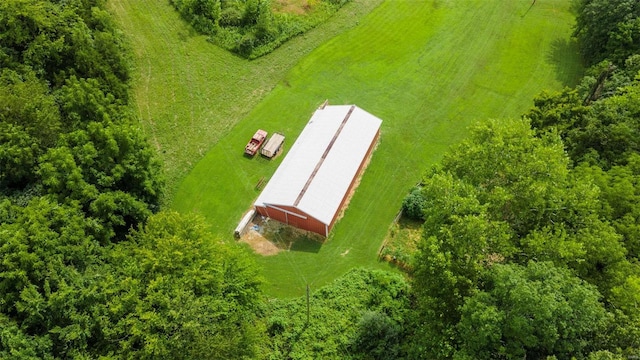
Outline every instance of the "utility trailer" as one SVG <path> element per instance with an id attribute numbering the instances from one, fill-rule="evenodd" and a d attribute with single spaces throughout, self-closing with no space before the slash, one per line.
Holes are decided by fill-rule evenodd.
<path id="1" fill-rule="evenodd" d="M 277 155 L 282 148 L 285 138 L 283 134 L 279 133 L 274 133 L 269 139 L 261 150 L 261 154 L 266 157 L 271 158 Z"/>
<path id="2" fill-rule="evenodd" d="M 268 134 L 266 131 L 259 129 L 253 136 L 251 140 L 249 141 L 245 147 L 245 154 L 251 156 L 255 155 L 258 150 L 265 140 Z"/>

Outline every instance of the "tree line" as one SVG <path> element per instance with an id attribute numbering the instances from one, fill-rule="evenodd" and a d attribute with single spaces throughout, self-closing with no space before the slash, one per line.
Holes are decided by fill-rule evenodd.
<path id="1" fill-rule="evenodd" d="M 206 231 L 201 218 L 158 211 L 163 189 L 161 167 L 132 110 L 129 92 L 130 48 L 105 8 L 105 0 L 9 0 L 0 2 L 0 359 L 174 358 L 235 358 L 253 354 L 255 331 L 252 325 L 261 298 L 259 292 L 260 279 L 255 266 L 242 251 L 214 240 Z"/>
<path id="2" fill-rule="evenodd" d="M 520 119 L 482 122 L 472 129 L 470 138 L 450 151 L 439 164 L 427 171 L 421 184 L 402 203 L 405 214 L 423 220 L 423 235 L 415 262 L 412 282 L 419 321 L 414 334 L 416 347 L 425 351 L 415 358 L 497 359 L 501 358 L 622 359 L 640 354 L 640 246 L 640 148 L 637 141 L 640 134 L 640 84 L 637 80 L 640 68 L 640 50 L 638 46 L 640 7 L 636 1 L 583 0 L 577 3 L 578 12 L 575 33 L 589 67 L 580 84 L 557 93 L 544 92 L 534 99 L 534 107 Z"/>
<path id="3" fill-rule="evenodd" d="M 350 0 L 322 0 L 305 2 L 302 14 L 292 14 L 273 11 L 270 0 L 171 0 L 172 4 L 185 20 L 191 24 L 196 31 L 208 35 L 213 43 L 246 58 L 253 59 L 269 53 L 291 38 L 307 31 L 327 19 Z"/>

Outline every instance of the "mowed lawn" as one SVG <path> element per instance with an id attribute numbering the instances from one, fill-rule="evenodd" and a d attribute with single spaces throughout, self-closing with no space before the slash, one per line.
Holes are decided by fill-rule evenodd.
<path id="1" fill-rule="evenodd" d="M 209 221 L 214 234 L 231 241 L 233 228 L 258 194 L 254 187 L 261 177 L 269 178 L 283 157 L 271 162 L 259 157 L 248 159 L 242 153 L 244 145 L 257 128 L 285 133 L 289 147 L 317 106 L 327 98 L 332 104 L 355 104 L 383 119 L 380 143 L 345 215 L 322 246 L 312 246 L 270 257 L 255 256 L 263 266 L 269 295 L 281 297 L 302 295 L 307 283 L 316 289 L 356 266 L 388 267 L 377 261 L 376 255 L 390 223 L 398 212 L 402 199 L 428 166 L 438 161 L 449 146 L 458 142 L 467 134 L 469 125 L 476 120 L 519 116 L 531 106 L 533 97 L 543 89 L 559 89 L 576 81 L 581 69 L 576 47 L 570 40 L 573 18 L 569 11 L 570 0 L 540 0 L 530 9 L 531 0 L 466 0 L 402 1 L 394 0 L 385 2 L 364 18 L 354 17 L 355 27 L 332 39 L 299 61 L 257 105 L 229 131 L 230 125 L 217 127 L 215 122 L 198 130 L 198 121 L 192 120 L 193 131 L 221 131 L 220 135 L 212 136 L 212 147 L 180 184 L 173 196 L 172 207 L 181 212 L 198 212 Z M 209 107 L 230 106 L 228 97 L 211 94 Z M 287 48 L 282 48 L 261 61 L 287 56 Z M 176 82 L 182 91 L 205 85 Z M 246 70 L 228 69 L 218 63 L 211 73 Z M 181 127 L 176 127 L 174 136 L 180 136 Z M 158 98 L 159 105 L 171 100 Z M 198 160 L 197 152 L 189 161 Z M 216 48 L 211 53 L 221 56 Z"/>
<path id="2" fill-rule="evenodd" d="M 355 0 L 330 21 L 316 29 L 285 44 L 279 52 L 253 61 L 243 59 L 213 45 L 205 37 L 196 33 L 185 23 L 167 0 L 108 0 L 109 8 L 126 34 L 134 55 L 133 90 L 138 115 L 145 131 L 163 161 L 167 180 L 167 198 L 164 203 L 169 203 L 177 185 L 204 155 L 261 101 L 299 60 L 320 44 L 356 25 L 354 20 L 369 12 L 383 0 Z"/>

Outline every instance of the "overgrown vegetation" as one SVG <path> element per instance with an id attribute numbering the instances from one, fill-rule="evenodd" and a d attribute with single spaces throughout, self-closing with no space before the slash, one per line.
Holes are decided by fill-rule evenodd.
<path id="1" fill-rule="evenodd" d="M 612 295 L 634 281 L 640 273 L 636 254 L 631 253 L 609 218 L 602 213 L 603 204 L 598 186 L 579 169 L 572 167 L 557 133 L 536 133 L 527 119 L 482 123 L 473 129 L 471 138 L 446 155 L 441 164 L 429 171 L 423 182 L 422 193 L 425 200 L 423 234 L 414 266 L 413 285 L 425 326 L 418 335 L 427 350 L 427 357 L 502 358 L 523 356 L 568 358 L 587 355 L 594 351 L 637 351 L 637 328 L 628 320 L 639 316 L 635 310 L 628 313 L 620 312 L 619 308 L 629 308 L 628 304 L 618 303 Z M 561 303 L 542 305 L 552 313 L 537 313 L 540 302 L 547 298 L 562 299 L 568 303 L 589 297 L 590 304 L 565 305 Z M 571 330 L 556 320 L 565 317 L 573 318 Z M 515 274 L 529 271 L 539 275 L 524 275 L 520 282 Z M 572 298 L 571 287 L 585 293 Z M 523 286 L 521 295 L 512 295 L 518 286 Z M 540 287 L 550 282 L 558 285 L 547 289 Z M 620 333 L 635 334 L 629 337 L 619 337 Z M 574 315 L 569 309 L 582 309 Z M 510 274 L 496 275 L 504 270 Z M 518 345 L 503 347 L 505 343 Z"/>
<path id="2" fill-rule="evenodd" d="M 256 267 L 242 250 L 216 241 L 204 230 L 202 219 L 170 213 L 157 213 L 163 183 L 159 165 L 129 106 L 129 50 L 101 1 L 68 1 L 12 0 L 0 3 L 0 239 L 0 359 L 135 358 L 223 358 L 254 357 L 259 331 L 252 325 L 262 304 Z"/>
<path id="3" fill-rule="evenodd" d="M 635 140 L 640 130 L 639 115 L 638 50 L 633 43 L 615 43 L 620 35 L 617 31 L 637 21 L 635 1 L 581 1 L 576 33 L 589 60 L 604 61 L 593 66 L 577 87 L 557 93 L 544 93 L 535 99 L 535 107 L 520 120 L 488 121 L 474 127 L 470 139 L 457 146 L 436 166 L 427 172 L 420 189 L 408 195 L 404 204 L 408 210 L 417 203 L 423 208 L 413 216 L 423 218 L 423 236 L 414 266 L 413 288 L 419 305 L 417 310 L 425 326 L 416 335 L 428 358 L 488 359 L 522 357 L 567 359 L 572 358 L 623 358 L 640 354 L 640 312 L 637 307 L 640 274 L 638 241 L 640 217 L 638 198 L 640 148 Z M 615 14 L 625 8 L 624 22 Z M 569 328 L 562 319 L 572 318 Z"/>
<path id="4" fill-rule="evenodd" d="M 379 253 L 379 259 L 391 263 L 408 272 L 411 272 L 411 268 L 414 263 L 414 258 L 418 248 L 418 245 L 422 236 L 422 221 L 412 219 L 405 216 L 402 216 L 392 223 Z"/>
<path id="5" fill-rule="evenodd" d="M 306 1 L 306 5 L 302 7 L 302 13 L 297 14 L 273 10 L 270 0 L 171 0 L 171 2 L 184 18 L 200 33 L 210 35 L 213 43 L 251 60 L 269 53 L 286 41 L 297 35 L 302 34 L 328 18 L 349 0 L 324 0 Z"/>
<path id="6" fill-rule="evenodd" d="M 158 205 L 162 189 L 160 167 L 129 110 L 129 84 L 128 51 L 107 12 L 100 7 L 78 1 L 64 3 L 29 1 L 4 1 L 0 6 L 0 63 L 2 67 L 0 75 L 0 126 L 2 130 L 0 149 L 0 194 L 19 205 L 26 205 L 42 196 L 64 205 L 79 209 L 94 223 L 86 230 L 103 244 L 124 239 L 128 228 L 140 224 Z"/>
<path id="7" fill-rule="evenodd" d="M 331 284 L 320 289 L 314 290 L 309 300 L 309 319 L 307 323 L 307 303 L 305 297 L 295 299 L 274 301 L 270 305 L 270 313 L 266 324 L 269 337 L 269 357 L 281 359 L 332 358 L 351 359 L 397 359 L 406 358 L 407 350 L 403 344 L 410 327 L 410 290 L 408 284 L 401 275 L 377 270 L 354 269 Z"/>

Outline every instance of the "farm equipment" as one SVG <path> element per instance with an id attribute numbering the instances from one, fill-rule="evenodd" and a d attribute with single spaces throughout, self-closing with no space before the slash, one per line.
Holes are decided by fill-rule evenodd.
<path id="1" fill-rule="evenodd" d="M 245 147 L 245 154 L 251 156 L 255 155 L 257 151 L 258 151 L 265 140 L 268 134 L 266 131 L 259 129 L 253 136 L 250 141 L 249 141 Z"/>
<path id="2" fill-rule="evenodd" d="M 278 153 L 282 148 L 285 138 L 283 134 L 279 133 L 274 133 L 269 139 L 261 150 L 261 154 L 266 157 L 271 158 L 278 154 Z"/>

